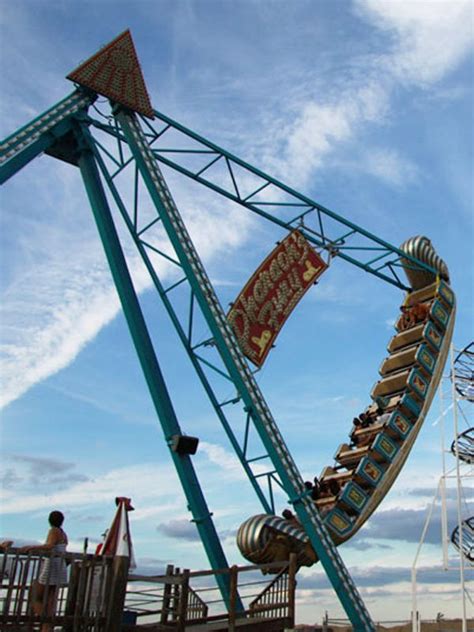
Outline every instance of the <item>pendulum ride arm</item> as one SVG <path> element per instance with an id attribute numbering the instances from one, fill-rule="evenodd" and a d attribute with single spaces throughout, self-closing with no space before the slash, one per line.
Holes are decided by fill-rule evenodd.
<path id="1" fill-rule="evenodd" d="M 317 510 L 306 492 L 303 481 L 256 382 L 242 354 L 208 277 L 193 245 L 141 127 L 135 115 L 120 109 L 115 115 L 120 125 L 147 188 L 194 293 L 211 331 L 217 348 L 228 371 L 281 480 L 286 491 L 341 602 L 356 630 L 363 632 L 374 630 L 374 626 L 358 592 L 321 520 Z"/>

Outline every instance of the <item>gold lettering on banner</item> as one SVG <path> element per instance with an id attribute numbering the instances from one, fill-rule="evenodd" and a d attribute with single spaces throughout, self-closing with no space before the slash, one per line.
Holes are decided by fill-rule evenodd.
<path id="1" fill-rule="evenodd" d="M 293 289 L 299 293 L 303 293 L 305 288 L 304 287 L 301 279 L 298 270 L 294 269 L 292 269 L 289 274 L 288 277 L 289 282 L 292 289 Z"/>
<path id="2" fill-rule="evenodd" d="M 273 260 L 270 265 L 269 270 L 270 277 L 272 281 L 276 281 L 281 277 L 283 273 L 278 264 L 276 260 Z"/>
<path id="3" fill-rule="evenodd" d="M 263 363 L 278 333 L 291 312 L 307 290 L 328 266 L 312 248 L 304 236 L 296 229 L 283 240 L 265 260 L 248 282 L 232 306 L 228 314 L 228 320 L 244 354 L 259 367 Z"/>
<path id="4" fill-rule="evenodd" d="M 273 331 L 277 330 L 280 325 L 280 319 L 281 310 L 276 309 L 272 301 L 267 301 L 263 307 L 260 313 L 260 324 L 269 326 Z"/>
<path id="5" fill-rule="evenodd" d="M 298 251 L 296 246 L 295 243 L 289 242 L 287 242 L 284 244 L 287 257 L 290 263 L 290 264 L 299 263 L 300 263 L 301 257 L 302 256 Z"/>
<path id="6" fill-rule="evenodd" d="M 283 252 L 279 252 L 277 256 L 277 261 L 279 265 L 283 271 L 287 271 L 288 270 L 290 266 L 287 255 Z"/>
<path id="7" fill-rule="evenodd" d="M 293 294 L 293 290 L 291 290 L 287 281 L 282 281 L 280 285 L 276 289 L 276 295 L 273 300 L 274 304 L 281 313 L 283 313 L 287 304 L 290 302 L 290 298 Z"/>
<path id="8" fill-rule="evenodd" d="M 240 300 L 248 317 L 251 322 L 257 322 L 257 303 L 253 297 L 249 297 L 247 301 L 243 295 Z"/>

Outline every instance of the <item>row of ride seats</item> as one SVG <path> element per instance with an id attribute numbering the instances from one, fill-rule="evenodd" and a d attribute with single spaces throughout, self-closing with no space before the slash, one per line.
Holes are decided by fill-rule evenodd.
<path id="1" fill-rule="evenodd" d="M 443 323 L 433 315 L 434 305 L 438 311 L 443 312 L 443 305 L 448 314 L 452 307 L 449 298 L 453 293 L 447 288 L 442 306 L 439 306 L 438 283 L 409 294 L 405 304 L 406 309 L 422 304 L 423 308 L 415 308 L 416 314 L 424 317 L 421 322 L 417 322 L 415 317 L 407 324 L 406 312 L 402 313 L 396 324 L 397 333 L 391 340 L 388 346 L 389 355 L 382 364 L 379 371 L 381 378 L 372 391 L 372 399 L 378 402 L 378 406 L 371 405 L 368 410 L 378 409 L 380 415 L 374 422 L 365 427 L 353 427 L 350 436 L 351 442 L 341 444 L 335 455 L 335 464 L 324 469 L 319 478 L 323 488 L 327 489 L 331 481 L 337 484 L 341 491 L 349 481 L 354 481 L 365 490 L 371 492 L 371 486 L 357 472 L 357 467 L 363 458 L 368 455 L 383 467 L 388 467 L 390 463 L 384 452 L 374 449 L 378 435 L 382 431 L 395 442 L 400 443 L 404 440 L 397 430 L 387 425 L 392 412 L 400 408 L 413 425 L 418 418 L 417 409 L 422 409 L 424 399 L 423 388 L 428 385 L 436 360 L 437 350 L 436 341 L 441 341 L 444 333 Z M 328 511 L 336 505 L 342 496 L 339 492 L 335 493 L 332 485 L 333 492 L 324 494 L 315 501 L 321 511 Z M 412 408 L 405 406 L 409 402 L 406 396 L 408 391 L 413 399 Z M 431 328 L 427 335 L 427 320 Z"/>

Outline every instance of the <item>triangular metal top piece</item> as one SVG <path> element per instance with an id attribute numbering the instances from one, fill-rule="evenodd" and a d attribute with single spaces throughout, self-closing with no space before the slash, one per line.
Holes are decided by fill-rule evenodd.
<path id="1" fill-rule="evenodd" d="M 74 82 L 90 89 L 145 116 L 154 119 L 154 114 L 130 32 L 126 30 L 124 32 L 69 74 L 67 78 Z"/>

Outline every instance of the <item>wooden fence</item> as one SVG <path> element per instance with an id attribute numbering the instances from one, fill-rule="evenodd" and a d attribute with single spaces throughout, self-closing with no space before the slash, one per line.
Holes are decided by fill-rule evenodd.
<path id="1" fill-rule="evenodd" d="M 152 625 L 156 629 L 176 630 L 182 632 L 196 625 L 212 623 L 219 629 L 233 631 L 237 625 L 245 629 L 245 621 L 260 628 L 264 622 L 278 622 L 279 629 L 293 626 L 294 620 L 296 562 L 294 558 L 283 569 L 281 563 L 266 565 L 265 572 L 279 570 L 277 575 L 262 575 L 262 568 L 258 566 L 233 567 L 216 571 L 193 572 L 168 566 L 165 574 L 160 576 L 128 575 L 128 558 L 67 553 L 56 557 L 46 553 L 25 554 L 13 548 L 0 554 L 0 629 L 10 632 L 26 629 L 32 632 L 60 627 L 65 632 L 116 632 L 120 630 L 139 630 L 142 625 Z M 57 587 L 46 582 L 44 596 L 35 614 L 33 609 L 38 579 L 46 561 L 53 557 L 64 558 L 68 566 L 68 579 L 65 585 Z M 222 599 L 216 579 L 218 575 L 225 576 L 230 588 L 230 597 L 228 605 Z M 54 595 L 54 604 L 48 599 L 48 595 Z"/>
<path id="2" fill-rule="evenodd" d="M 157 623 L 179 632 L 191 630 L 193 626 L 212 623 L 219 629 L 233 631 L 237 625 L 245 630 L 244 620 L 254 627 L 269 621 L 278 622 L 279 629 L 289 628 L 294 625 L 295 614 L 296 560 L 293 556 L 289 564 L 276 563 L 265 566 L 265 571 L 280 571 L 275 575 L 262 575 L 262 567 L 256 565 L 240 567 L 236 566 L 216 571 L 204 571 L 192 572 L 168 566 L 165 575 L 152 577 L 136 575 L 129 576 L 125 607 L 126 613 L 130 615 L 134 625 Z M 227 575 L 230 592 L 229 607 L 224 603 L 216 582 L 217 575 Z M 237 595 L 239 596 L 244 609 L 239 609 Z"/>
<path id="3" fill-rule="evenodd" d="M 117 598 L 116 586 L 117 566 L 113 557 L 72 554 L 52 555 L 48 553 L 21 553 L 16 549 L 12 548 L 0 555 L 0 628 L 6 631 L 22 629 L 22 625 L 32 631 L 39 630 L 46 625 L 63 627 L 64 632 L 101 632 L 110 629 L 111 612 L 111 598 Z M 67 584 L 59 586 L 51 585 L 47 576 L 42 600 L 37 602 L 36 613 L 32 603 L 37 600 L 38 580 L 45 562 L 50 569 L 54 558 L 64 558 L 69 570 Z"/>

